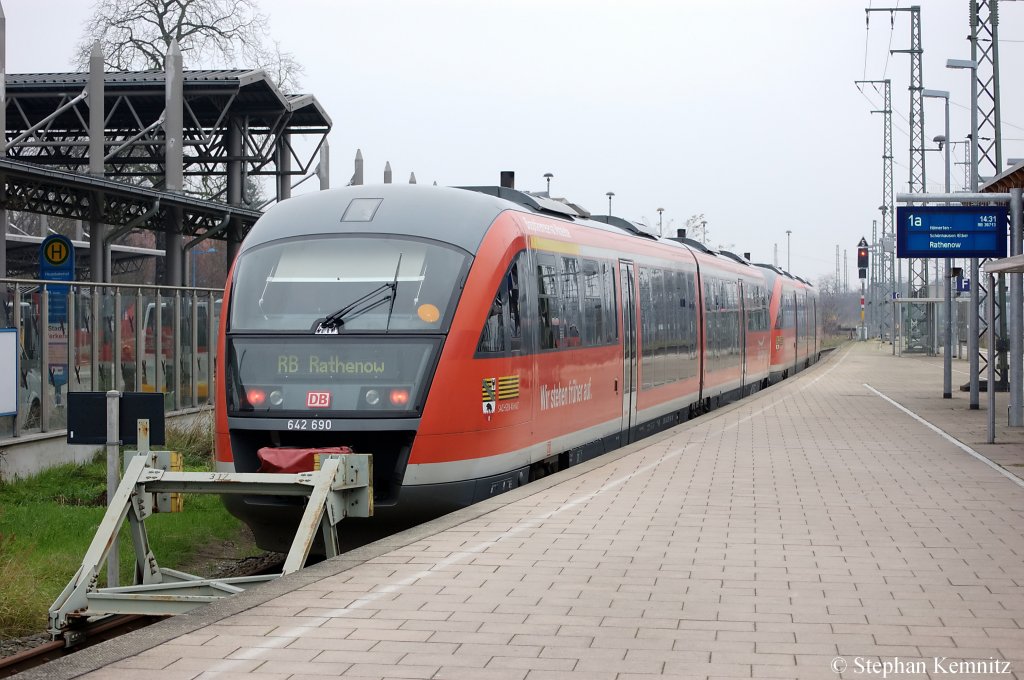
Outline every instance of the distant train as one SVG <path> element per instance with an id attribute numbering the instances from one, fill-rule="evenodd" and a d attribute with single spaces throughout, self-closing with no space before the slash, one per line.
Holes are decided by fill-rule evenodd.
<path id="1" fill-rule="evenodd" d="M 274 207 L 250 230 L 228 279 L 220 328 L 216 388 L 216 456 L 221 470 L 247 472 L 263 470 L 275 452 L 343 446 L 373 454 L 375 514 L 429 518 L 515 488 L 529 481 L 605 453 L 783 379 L 818 360 L 821 334 L 817 292 L 809 283 L 769 265 L 755 265 L 731 253 L 715 253 L 690 240 L 656 238 L 624 219 L 587 215 L 570 204 L 502 187 L 447 188 L 411 185 L 355 186 L 300 196 Z M 263 549 L 286 550 L 302 507 L 291 498 L 225 497 L 230 510 L 249 524 Z"/>

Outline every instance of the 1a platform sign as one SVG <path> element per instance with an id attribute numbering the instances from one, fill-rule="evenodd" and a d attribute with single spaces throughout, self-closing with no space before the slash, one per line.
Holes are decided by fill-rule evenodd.
<path id="1" fill-rule="evenodd" d="M 1001 258 L 1007 255 L 1008 211 L 1007 206 L 902 206 L 897 208 L 897 258 L 934 258 L 938 257 Z"/>

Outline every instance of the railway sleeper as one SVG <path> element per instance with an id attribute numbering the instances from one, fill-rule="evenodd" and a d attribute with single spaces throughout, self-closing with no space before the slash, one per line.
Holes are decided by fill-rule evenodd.
<path id="1" fill-rule="evenodd" d="M 327 455 L 320 458 L 318 470 L 293 474 L 197 472 L 176 472 L 169 470 L 170 452 L 141 452 L 127 454 L 124 474 L 76 574 L 49 609 L 49 633 L 56 639 L 63 637 L 68 647 L 82 640 L 73 628 L 93 617 L 120 614 L 175 615 L 303 568 L 319 533 L 329 556 L 338 555 L 338 524 L 344 517 L 370 517 L 373 513 L 372 457 L 368 454 Z M 208 579 L 159 566 L 149 544 L 144 520 L 162 507 L 168 493 L 198 493 L 297 496 L 306 498 L 305 510 L 280 574 Z M 129 524 L 135 555 L 136 585 L 99 588 L 100 572 L 126 519 Z"/>

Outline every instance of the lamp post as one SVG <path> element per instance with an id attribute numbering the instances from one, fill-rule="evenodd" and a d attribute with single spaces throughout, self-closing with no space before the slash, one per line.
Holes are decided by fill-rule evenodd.
<path id="1" fill-rule="evenodd" d="M 612 206 L 612 199 L 615 195 L 615 193 L 610 191 L 605 193 L 608 198 L 608 206 L 609 204 L 608 213 L 610 217 L 612 213 L 611 204 Z"/>
<path id="2" fill-rule="evenodd" d="M 968 350 L 970 381 L 969 410 L 979 410 L 979 368 L 978 321 L 980 297 L 979 284 L 979 258 L 970 258 L 970 304 Z M 978 145 L 977 60 L 948 59 L 946 66 L 951 69 L 966 69 L 970 71 L 971 83 L 971 130 L 969 175 L 970 179 L 970 191 L 976 194 L 978 190 Z M 995 356 L 990 356 L 989 361 L 993 360 Z M 994 389 L 990 384 L 989 389 Z M 947 133 L 947 144 L 949 138 Z"/>
<path id="3" fill-rule="evenodd" d="M 786 230 L 787 240 L 787 272 L 791 272 L 791 250 L 790 246 L 791 242 L 791 236 L 792 230 Z"/>
<path id="4" fill-rule="evenodd" d="M 547 185 L 547 196 L 550 197 L 550 186 L 551 180 L 554 175 L 549 172 L 543 175 L 546 181 Z"/>
<path id="5" fill-rule="evenodd" d="M 663 233 L 663 228 L 662 215 L 664 211 L 664 208 L 660 207 L 656 209 L 659 215 L 659 228 L 658 233 L 660 237 Z"/>
<path id="6" fill-rule="evenodd" d="M 945 260 L 944 275 L 944 302 L 946 322 L 944 334 L 945 342 L 943 357 L 944 362 L 943 379 L 943 399 L 952 399 L 952 297 L 951 260 L 947 256 Z M 926 98 L 936 98 L 944 100 L 945 122 L 945 134 L 934 139 L 938 143 L 940 152 L 945 145 L 945 193 L 949 194 L 951 189 L 950 145 L 948 143 L 950 133 L 949 126 L 949 103 L 950 93 L 947 91 L 924 89 L 921 94 Z"/>
<path id="7" fill-rule="evenodd" d="M 217 252 L 215 246 L 204 250 L 193 249 L 191 255 L 191 284 L 194 289 L 197 283 L 196 268 L 197 256 L 199 255 Z"/>

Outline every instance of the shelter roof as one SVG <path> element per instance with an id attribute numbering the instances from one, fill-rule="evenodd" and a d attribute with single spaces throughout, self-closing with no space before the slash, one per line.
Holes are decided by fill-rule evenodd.
<path id="1" fill-rule="evenodd" d="M 224 108 L 218 104 L 203 106 L 200 101 L 203 97 L 232 98 L 231 106 L 233 114 L 248 116 L 254 123 L 263 120 L 269 125 L 283 113 L 290 113 L 289 127 L 331 127 L 331 120 L 314 96 L 306 94 L 288 95 L 281 93 L 262 70 L 187 70 L 183 72 L 183 88 L 191 113 L 185 115 L 185 126 L 208 127 L 217 123 Z M 60 101 L 80 94 L 88 84 L 89 72 L 6 74 L 6 97 L 17 99 L 23 115 L 8 115 L 8 132 L 16 132 L 24 128 L 23 118 L 34 121 L 53 113 Z M 164 71 L 109 72 L 104 74 L 104 98 L 130 97 L 135 113 L 143 120 L 153 120 L 164 110 L 166 80 Z M 130 108 L 116 108 L 107 122 L 108 128 L 135 124 Z M 75 128 L 82 125 L 74 111 L 68 110 L 53 123 Z"/>
<path id="2" fill-rule="evenodd" d="M 1005 193 L 1014 188 L 1024 188 L 1024 161 L 1009 168 L 980 187 L 980 192 L 991 193 Z"/>

